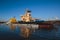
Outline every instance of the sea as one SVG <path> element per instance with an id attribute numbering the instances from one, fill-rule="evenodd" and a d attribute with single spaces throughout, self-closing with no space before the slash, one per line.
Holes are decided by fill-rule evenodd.
<path id="1" fill-rule="evenodd" d="M 21 28 L 22 27 L 17 25 L 13 26 L 5 24 L 0 24 L 0 40 L 60 40 L 60 25 L 56 25 L 54 26 L 55 28 L 50 30 L 46 29 L 37 29 L 33 32 L 31 34 L 28 38 L 23 38 L 25 37 L 21 36 L 21 29 L 20 31 Z"/>

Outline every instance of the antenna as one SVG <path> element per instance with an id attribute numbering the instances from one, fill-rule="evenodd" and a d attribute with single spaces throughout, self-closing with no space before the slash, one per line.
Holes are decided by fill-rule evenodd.
<path id="1" fill-rule="evenodd" d="M 32 12 L 27 8 L 25 9 L 27 14 L 28 11 L 28 13 Z"/>
<path id="2" fill-rule="evenodd" d="M 16 16 L 12 17 L 15 18 L 15 17 Z"/>

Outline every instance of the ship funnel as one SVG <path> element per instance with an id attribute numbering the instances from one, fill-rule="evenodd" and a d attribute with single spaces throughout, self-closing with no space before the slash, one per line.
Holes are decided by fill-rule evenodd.
<path id="1" fill-rule="evenodd" d="M 26 9 L 26 13 L 30 13 L 31 12 L 27 7 Z"/>

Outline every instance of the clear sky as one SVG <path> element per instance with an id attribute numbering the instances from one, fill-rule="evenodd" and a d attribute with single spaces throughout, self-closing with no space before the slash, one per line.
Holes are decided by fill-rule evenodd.
<path id="1" fill-rule="evenodd" d="M 60 0 L 0 0 L 0 18 L 2 18 L 6 20 L 8 20 L 10 18 L 15 16 L 17 20 L 20 20 L 20 15 L 23 15 L 25 11 L 26 8 L 30 9 L 32 12 L 31 11 L 32 17 L 37 18 L 45 19 L 49 18 L 53 18 L 52 19 L 56 16 L 60 18 Z"/>

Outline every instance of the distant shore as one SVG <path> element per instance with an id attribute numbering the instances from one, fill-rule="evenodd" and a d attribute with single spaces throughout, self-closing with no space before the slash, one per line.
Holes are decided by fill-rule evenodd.
<path id="1" fill-rule="evenodd" d="M 31 22 L 25 22 L 19 21 L 13 24 L 60 24 L 60 20 L 57 21 L 45 21 L 41 22 L 43 21 Z M 5 23 L 7 22 L 0 22 L 0 24 Z"/>
<path id="2" fill-rule="evenodd" d="M 6 23 L 4 22 L 0 22 L 1 23 Z"/>

